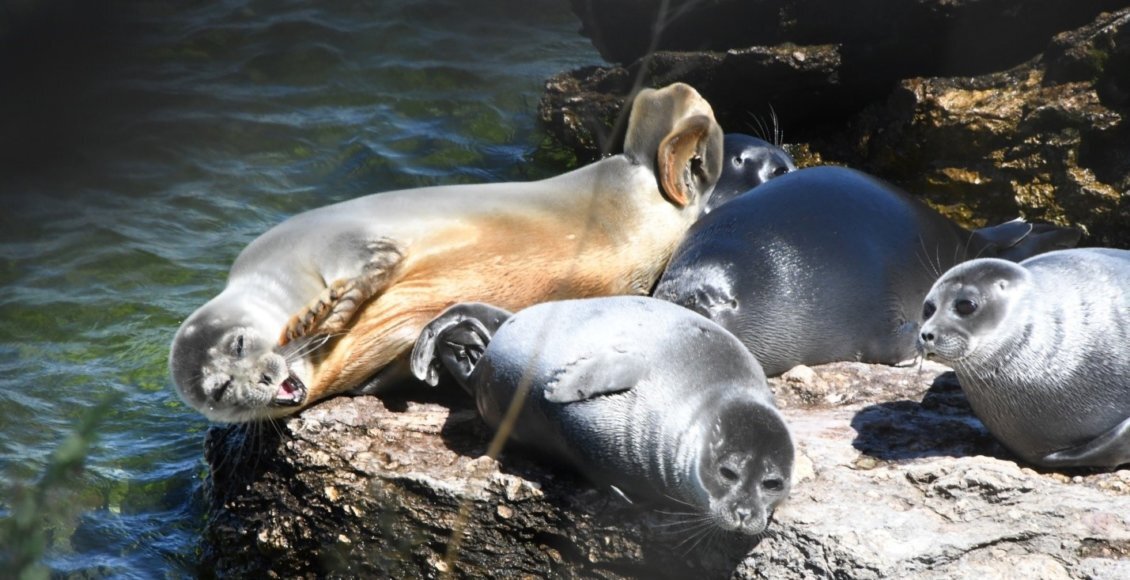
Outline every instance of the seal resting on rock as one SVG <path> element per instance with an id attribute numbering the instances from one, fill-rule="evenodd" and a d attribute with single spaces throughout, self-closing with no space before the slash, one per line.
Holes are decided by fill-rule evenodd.
<path id="1" fill-rule="evenodd" d="M 1015 221 L 970 232 L 889 183 L 852 169 L 826 166 L 801 169 L 770 180 L 700 218 L 677 249 L 658 284 L 654 296 L 694 309 L 734 333 L 752 352 L 770 377 L 796 366 L 842 361 L 896 364 L 914 357 L 921 303 L 934 281 L 950 266 L 974 257 L 989 256 L 1018 260 L 1048 250 L 1075 246 L 1079 231 Z"/>
<path id="2" fill-rule="evenodd" d="M 953 267 L 936 282 L 924 301 L 918 349 L 926 356 L 952 366 L 975 413 L 995 437 L 1024 460 L 1037 465 L 1055 468 L 1085 466 L 1112 468 L 1130 462 L 1130 250 L 1087 248 L 1052 252 L 1015 263 L 997 259 L 978 259 Z"/>
<path id="3" fill-rule="evenodd" d="M 425 327 L 412 353 L 411 364 L 416 376 L 435 385 L 444 368 L 473 396 L 480 414 L 493 429 L 510 429 L 510 438 L 569 464 L 596 482 L 611 485 L 629 498 L 673 502 L 697 522 L 707 518 L 720 528 L 754 535 L 764 530 L 775 507 L 788 496 L 794 453 L 791 436 L 775 405 L 760 366 L 735 337 L 714 323 L 686 309 L 646 297 L 623 296 L 543 303 L 513 314 L 483 303 L 464 303 L 451 307 Z M 520 407 L 511 425 L 505 420 L 512 402 Z"/>
<path id="4" fill-rule="evenodd" d="M 649 292 L 679 240 L 696 217 L 720 173 L 723 137 L 709 104 L 689 85 L 675 84 L 659 90 L 643 89 L 633 102 L 623 153 L 559 176 L 535 182 L 444 186 L 375 194 L 298 214 L 255 239 L 236 259 L 224 290 L 185 320 L 173 339 L 169 365 L 178 393 L 189 404 L 214 421 L 237 422 L 286 415 L 330 395 L 359 389 L 369 393 L 408 376 L 406 356 L 424 325 L 447 306 L 463 300 L 488 301 L 513 310 L 552 299 Z"/>
<path id="5" fill-rule="evenodd" d="M 724 203 L 769 180 L 798 169 L 789 154 L 782 148 L 762 139 L 739 133 L 729 133 L 724 136 L 724 156 L 721 174 L 716 185 L 703 206 L 702 214 L 708 213 Z"/>

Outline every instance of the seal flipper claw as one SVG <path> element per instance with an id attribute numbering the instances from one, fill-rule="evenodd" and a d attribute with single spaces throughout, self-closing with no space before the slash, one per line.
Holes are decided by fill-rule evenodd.
<path id="1" fill-rule="evenodd" d="M 412 373 L 419 379 L 433 386 L 438 384 L 440 368 L 446 368 L 466 389 L 468 378 L 488 346 L 491 338 L 498 329 L 511 315 L 509 311 L 482 303 L 461 303 L 450 307 L 426 325 L 413 348 L 410 359 Z"/>
<path id="2" fill-rule="evenodd" d="M 631 505 L 635 505 L 635 502 L 630 498 L 620 489 L 614 485 L 609 485 L 611 492 L 622 500 Z"/>
<path id="3" fill-rule="evenodd" d="M 1130 417 L 1123 422 L 1087 443 L 1050 454 L 1042 459 L 1042 464 L 1049 467 L 1103 466 L 1112 468 L 1123 464 L 1130 463 Z"/>
<path id="4" fill-rule="evenodd" d="M 388 287 L 393 274 L 402 259 L 402 253 L 392 242 L 378 241 L 366 245 L 366 252 L 373 256 L 366 262 L 360 277 L 336 279 L 316 298 L 304 308 L 290 318 L 279 340 L 280 346 L 302 337 L 313 334 L 330 335 L 343 332 L 362 304 Z"/>

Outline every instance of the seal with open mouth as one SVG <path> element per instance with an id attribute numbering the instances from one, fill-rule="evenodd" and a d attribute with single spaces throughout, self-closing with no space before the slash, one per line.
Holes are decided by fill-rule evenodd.
<path id="1" fill-rule="evenodd" d="M 372 392 L 409 377 L 407 355 L 424 325 L 445 308 L 459 301 L 486 301 L 514 310 L 545 300 L 649 292 L 673 250 L 695 219 L 721 171 L 722 135 L 709 104 L 689 85 L 675 84 L 658 90 L 644 89 L 634 99 L 623 153 L 559 176 L 535 182 L 442 186 L 369 195 L 296 215 L 257 238 L 237 257 L 224 290 L 184 321 L 171 344 L 170 367 L 177 390 L 186 402 L 215 421 L 235 422 L 286 415 L 333 394 L 358 390 Z"/>

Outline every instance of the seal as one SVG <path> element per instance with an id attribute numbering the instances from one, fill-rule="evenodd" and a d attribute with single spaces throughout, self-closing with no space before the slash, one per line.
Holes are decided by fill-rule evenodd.
<path id="1" fill-rule="evenodd" d="M 644 89 L 634 99 L 623 153 L 559 176 L 535 182 L 442 186 L 370 195 L 298 214 L 264 233 L 238 255 L 223 291 L 186 319 L 172 341 L 169 363 L 176 389 L 184 401 L 214 421 L 239 422 L 286 415 L 333 394 L 359 390 L 372 393 L 409 376 L 406 357 L 424 325 L 447 306 L 462 301 L 488 301 L 513 310 L 551 299 L 649 292 L 679 240 L 694 220 L 720 173 L 723 137 L 709 104 L 689 85 L 675 84 L 659 90 Z"/>
<path id="2" fill-rule="evenodd" d="M 976 259 L 950 269 L 933 285 L 923 304 L 923 322 L 918 347 L 923 354 L 953 367 L 976 415 L 999 441 L 1028 463 L 1054 468 L 1083 466 L 1113 468 L 1130 462 L 1130 250 L 1084 248 L 1046 253 L 1017 263 L 996 259 Z"/>
<path id="3" fill-rule="evenodd" d="M 688 233 L 661 278 L 654 295 L 698 311 L 735 334 L 750 349 L 770 377 L 796 366 L 841 361 L 898 364 L 914 357 L 921 302 L 935 280 L 952 265 L 973 257 L 992 256 L 1017 260 L 1048 250 L 1074 246 L 1079 231 L 1017 221 L 969 232 L 891 184 L 858 171 L 837 167 L 813 167 L 791 172 L 760 185 L 701 218 Z"/>
<path id="4" fill-rule="evenodd" d="M 444 369 L 474 397 L 480 416 L 494 429 L 510 428 L 510 439 L 570 465 L 594 481 L 612 486 L 628 498 L 677 503 L 697 520 L 708 517 L 719 528 L 756 535 L 765 529 L 774 509 L 789 494 L 794 452 L 791 436 L 757 362 L 729 332 L 686 309 L 647 297 L 622 296 L 542 303 L 513 314 L 485 303 L 455 304 L 426 326 L 412 352 L 411 365 L 416 376 L 435 385 Z M 511 404 L 520 406 L 512 425 L 504 425 Z"/>
<path id="5" fill-rule="evenodd" d="M 708 213 L 724 203 L 769 180 L 797 169 L 793 159 L 783 148 L 756 137 L 739 133 L 729 133 L 724 136 L 724 158 L 722 172 L 718 181 L 703 207 L 702 214 Z"/>

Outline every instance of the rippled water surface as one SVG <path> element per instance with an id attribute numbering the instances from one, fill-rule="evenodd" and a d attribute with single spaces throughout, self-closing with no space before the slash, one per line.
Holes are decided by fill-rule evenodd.
<path id="1" fill-rule="evenodd" d="M 0 510 L 11 515 L 10 497 L 39 478 L 48 456 L 89 408 L 110 394 L 118 394 L 82 473 L 71 474 L 72 485 L 50 496 L 48 565 L 57 572 L 140 577 L 193 574 L 202 517 L 202 439 L 207 423 L 176 399 L 165 366 L 169 342 L 181 319 L 221 289 L 229 265 L 242 247 L 273 224 L 302 210 L 377 191 L 434 184 L 529 179 L 564 171 L 551 154 L 534 156 L 544 140 L 534 117 L 544 78 L 558 71 L 600 61 L 563 0 L 394 0 L 311 2 L 217 2 L 149 1 L 85 3 L 58 1 L 67 9 L 9 13 L 0 31 L 0 264 Z"/>

